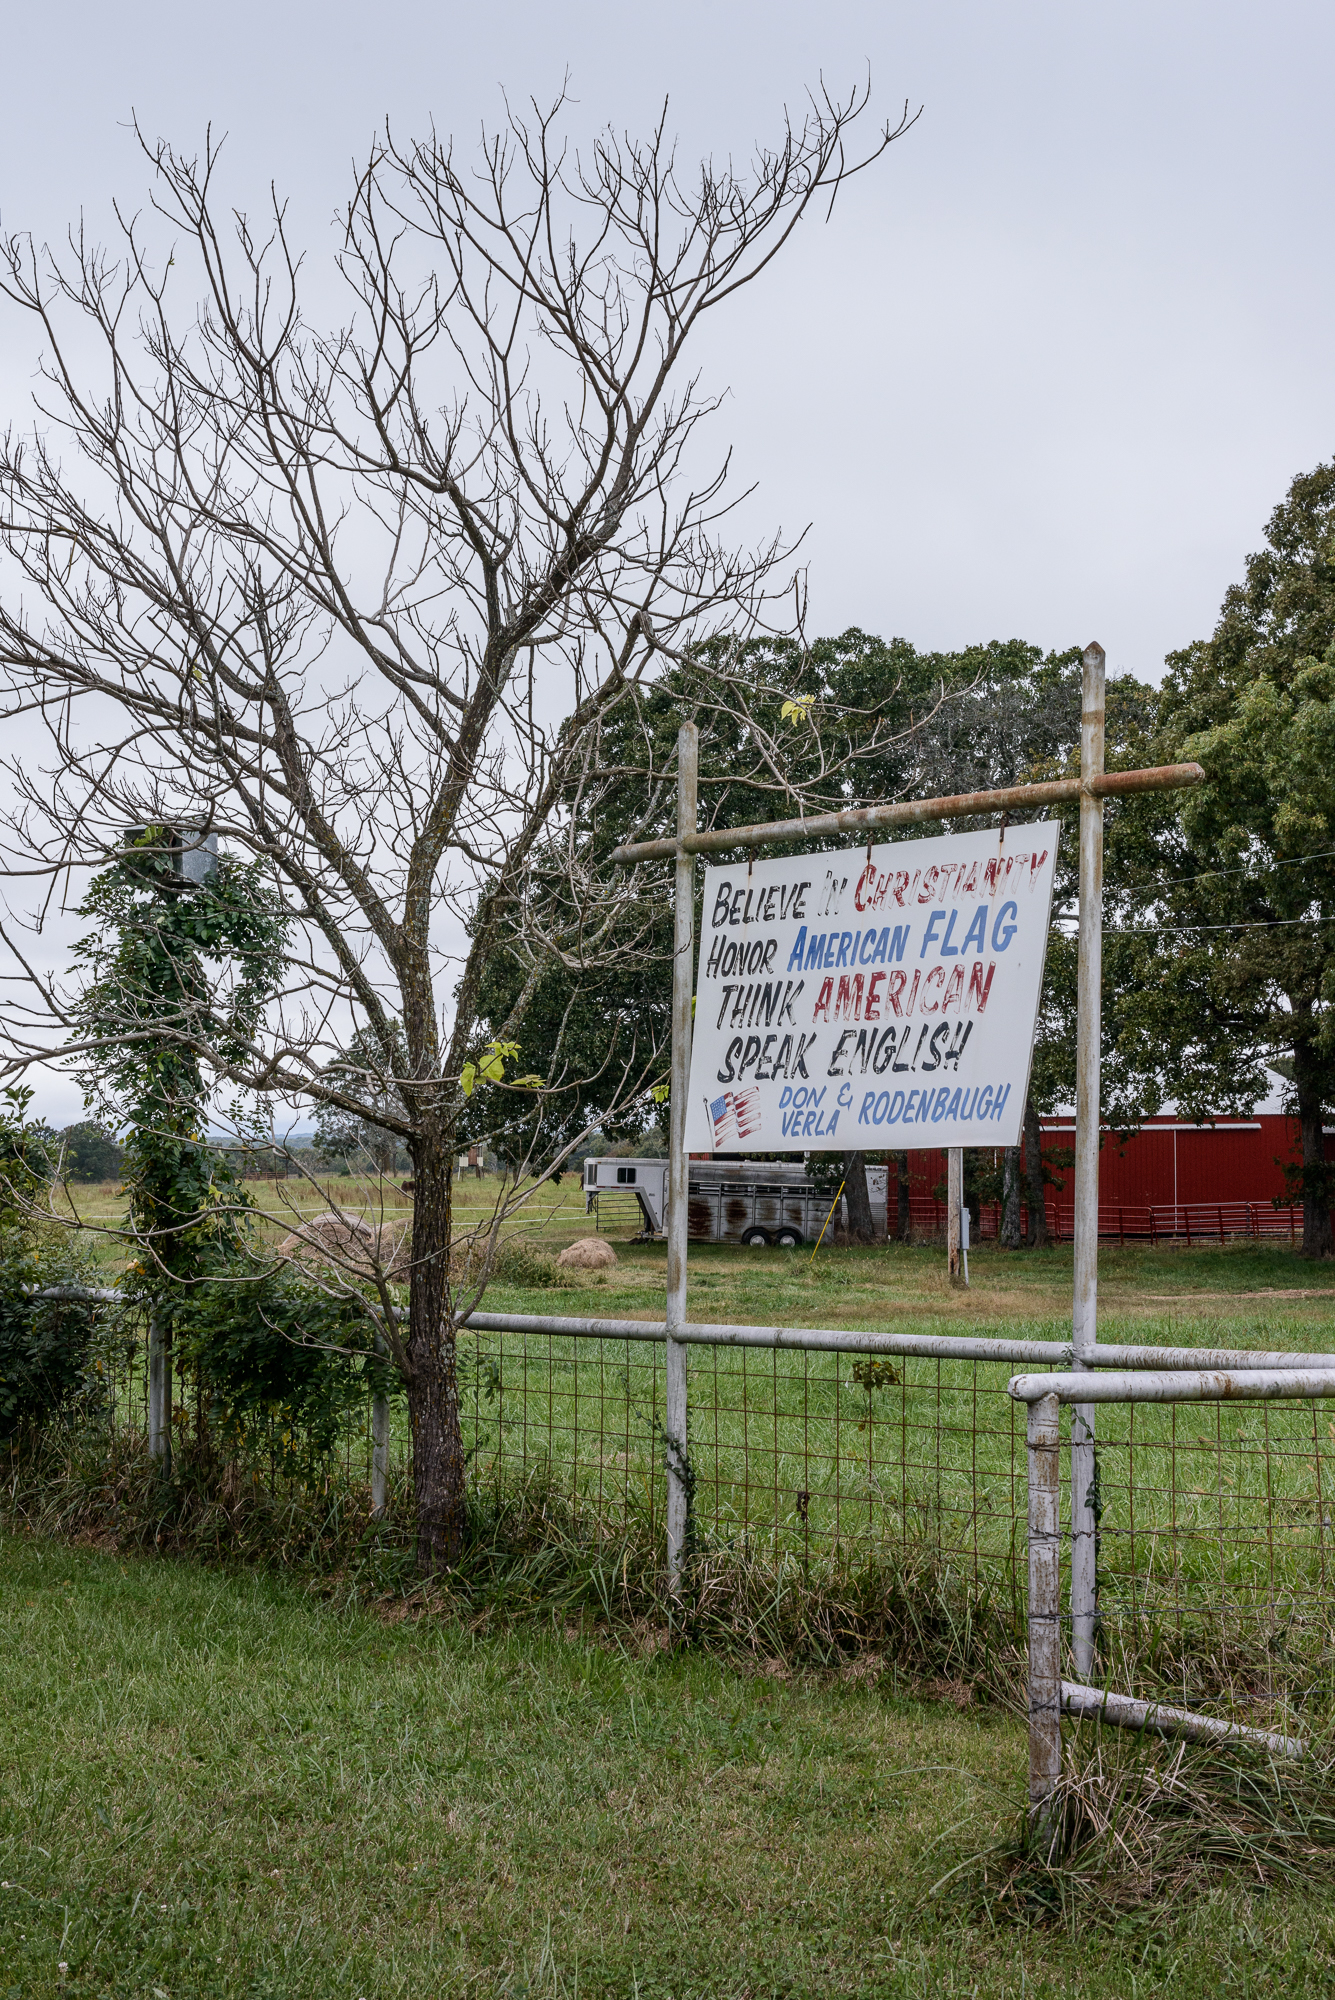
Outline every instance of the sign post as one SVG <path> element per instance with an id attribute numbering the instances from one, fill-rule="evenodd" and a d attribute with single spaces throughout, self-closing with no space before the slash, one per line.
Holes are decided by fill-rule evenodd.
<path id="1" fill-rule="evenodd" d="M 669 1586 L 674 1593 L 679 1589 L 687 1536 L 689 1504 L 687 1345 L 677 1336 L 687 1319 L 689 1165 L 686 1144 L 688 1080 L 691 1068 L 694 967 L 693 904 L 694 859 L 684 843 L 697 829 L 698 729 L 689 722 L 679 730 L 671 1048 L 671 1085 L 669 1105 L 669 1162 L 664 1421 L 667 1485 L 666 1527 Z"/>
<path id="2" fill-rule="evenodd" d="M 962 1265 L 963 1244 L 962 1223 L 963 1197 L 963 1148 L 951 1147 L 947 1155 L 947 1190 L 948 1200 L 947 1237 L 949 1282 L 954 1287 L 965 1283 Z"/>
<path id="3" fill-rule="evenodd" d="M 1083 653 L 1080 764 L 1082 788 L 1079 813 L 1079 906 L 1074 1276 L 1073 1281 L 1073 1365 L 1076 1370 L 1092 1367 L 1097 1340 L 1098 1201 L 1101 1077 L 1101 959 L 1103 875 L 1103 806 L 1092 782 L 1103 775 L 1105 758 L 1105 652 L 1096 642 Z M 1093 1673 L 1097 1615 L 1096 1466 L 1093 1405 L 1076 1403 L 1071 1409 L 1072 1639 L 1076 1678 L 1086 1682 Z"/>

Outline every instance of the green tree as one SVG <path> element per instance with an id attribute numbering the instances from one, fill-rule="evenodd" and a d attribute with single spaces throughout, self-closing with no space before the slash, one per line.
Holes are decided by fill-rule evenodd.
<path id="1" fill-rule="evenodd" d="M 1175 741 L 1207 771 L 1207 781 L 1184 800 L 1178 864 L 1184 876 L 1166 888 L 1159 910 L 1163 978 L 1142 1000 L 1148 1032 L 1158 1040 L 1178 1104 L 1191 1116 L 1248 1110 L 1265 1091 L 1267 1067 L 1287 1079 L 1300 1128 L 1302 1164 L 1290 1178 L 1290 1197 L 1303 1201 L 1303 1255 L 1331 1256 L 1331 1171 L 1324 1159 L 1325 1108 L 1335 1099 L 1335 871 L 1329 851 L 1335 834 L 1335 650 L 1333 645 L 1324 661 L 1298 661 L 1286 686 L 1264 675 L 1242 686 L 1226 719 L 1199 733 L 1181 732 L 1186 702 L 1177 710 Z"/>
<path id="2" fill-rule="evenodd" d="M 355 1032 L 342 1054 L 325 1068 L 324 1075 L 343 1097 L 343 1104 L 322 1101 L 316 1106 L 315 1150 L 322 1159 L 347 1164 L 352 1171 L 371 1170 L 385 1177 L 394 1173 L 401 1143 L 397 1133 L 409 1115 L 398 1080 L 406 1068 L 406 1047 L 401 1026 L 392 1023 L 388 1048 L 382 1047 L 379 1035 L 366 1025 Z M 391 1129 L 385 1120 L 392 1120 L 397 1129 Z"/>
<path id="3" fill-rule="evenodd" d="M 120 1178 L 123 1168 L 123 1150 L 112 1131 L 99 1121 L 85 1120 L 70 1124 L 59 1133 L 59 1150 L 63 1174 L 66 1179 L 81 1182 L 104 1182 Z"/>
<path id="4" fill-rule="evenodd" d="M 1171 1093 L 1189 1116 L 1248 1111 L 1267 1088 L 1267 1068 L 1286 1078 L 1301 1131 L 1302 1164 L 1291 1177 L 1291 1197 L 1303 1199 L 1305 1256 L 1331 1255 L 1330 1174 L 1323 1156 L 1322 1124 L 1335 1090 L 1330 1006 L 1335 993 L 1335 874 L 1328 850 L 1335 842 L 1330 681 L 1335 649 L 1335 466 L 1334 462 L 1297 476 L 1267 523 L 1264 548 L 1248 558 L 1244 580 L 1227 591 L 1214 634 L 1170 656 L 1160 698 L 1156 760 L 1193 757 L 1206 769 L 1207 783 L 1182 797 L 1180 813 L 1161 844 L 1160 889 L 1148 887 L 1140 922 L 1155 938 L 1153 969 L 1132 1002 L 1143 1042 L 1157 1050 Z"/>
<path id="5" fill-rule="evenodd" d="M 1213 635 L 1169 656 L 1169 672 L 1163 687 L 1165 725 L 1200 730 L 1226 721 L 1243 690 L 1260 676 L 1287 687 L 1303 662 L 1324 658 L 1335 641 L 1335 459 L 1296 476 L 1266 523 L 1264 547 L 1247 558 L 1243 582 L 1228 587 Z"/>
<path id="6" fill-rule="evenodd" d="M 534 905 L 546 915 L 545 926 L 516 925 L 512 941 L 490 959 L 480 985 L 479 1013 L 495 1036 L 522 1005 L 522 1067 L 543 1077 L 540 1099 L 506 1084 L 469 1106 L 460 1135 L 540 1165 L 559 1158 L 595 1122 L 614 1140 L 633 1137 L 659 1121 L 668 1073 L 673 914 L 670 870 L 650 867 L 639 872 L 635 895 L 598 926 L 581 930 L 570 856 L 576 842 L 585 867 L 602 868 L 617 842 L 675 831 L 675 753 L 679 725 L 689 718 L 699 725 L 701 825 L 747 824 L 898 795 L 916 786 L 929 720 L 978 674 L 974 657 L 920 654 L 904 640 L 882 641 L 855 628 L 807 646 L 789 639 L 715 640 L 698 647 L 653 685 L 639 689 L 604 720 L 597 737 L 597 784 L 583 771 L 566 796 L 573 834 L 549 845 L 536 863 Z"/>
<path id="7" fill-rule="evenodd" d="M 600 734 L 600 760 L 610 779 L 586 838 L 606 851 L 622 838 L 662 835 L 675 828 L 674 756 L 677 727 L 688 716 L 700 725 L 701 821 L 711 825 L 746 824 L 812 811 L 914 796 L 966 793 L 1072 774 L 1079 768 L 1080 648 L 1050 654 L 1016 639 L 931 654 L 854 629 L 804 647 L 794 641 L 712 642 L 610 719 Z M 497 1033 L 529 980 L 535 982 L 525 1017 L 523 1056 L 548 1082 L 540 1104 L 524 1104 L 501 1089 L 474 1116 L 489 1142 L 559 1150 L 595 1118 L 615 1137 L 632 1137 L 660 1115 L 650 1087 L 667 1079 L 672 919 L 668 873 L 644 870 L 638 901 L 621 916 L 623 949 L 597 938 L 597 960 L 538 964 L 516 946 L 493 959 L 482 988 L 487 1018 Z M 1104 1054 L 1111 1120 L 1128 1128 L 1159 1107 L 1163 1090 L 1161 1052 L 1124 1008 L 1152 956 L 1152 946 L 1129 926 L 1147 879 L 1158 879 L 1173 804 L 1156 798 L 1108 805 L 1106 885 L 1111 934 L 1105 946 Z M 1037 1146 L 1038 1116 L 1074 1099 L 1077 863 L 1076 808 L 1063 809 L 1053 920 L 1028 1111 L 1031 1241 L 1043 1237 L 1042 1172 Z M 1154 692 L 1127 677 L 1109 684 L 1108 765 L 1126 768 L 1149 760 L 1156 712 Z M 564 894 L 565 850 L 551 851 L 544 895 L 557 905 Z M 888 837 L 916 838 L 921 829 L 907 828 Z M 961 818 L 958 828 L 989 823 Z"/>

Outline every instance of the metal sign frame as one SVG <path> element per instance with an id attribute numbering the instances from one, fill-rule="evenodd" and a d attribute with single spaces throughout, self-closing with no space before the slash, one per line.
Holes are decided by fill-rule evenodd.
<path id="1" fill-rule="evenodd" d="M 1105 771 L 1106 651 L 1094 641 L 1083 652 L 1079 777 L 924 800 L 902 801 L 784 821 L 701 831 L 698 826 L 698 728 L 684 723 L 679 734 L 676 837 L 622 843 L 610 858 L 624 865 L 667 859 L 675 860 L 675 890 L 667 1252 L 665 1422 L 667 1470 L 667 1553 L 670 1584 L 678 1587 L 686 1552 L 689 1485 L 687 1366 L 688 1163 L 685 1139 L 694 980 L 694 856 L 763 847 L 991 813 L 1027 811 L 1079 800 L 1079 911 L 1074 1265 L 1072 1318 L 1074 1365 L 1078 1371 L 1094 1366 L 1097 1318 L 1103 819 L 1104 799 L 1194 786 L 1206 775 L 1194 762 L 1111 774 Z M 1092 1404 L 1073 1404 L 1071 1459 L 1072 1499 L 1072 1631 L 1076 1670 L 1082 1677 L 1092 1671 L 1096 1616 L 1095 1523 L 1090 1497 L 1094 1476 L 1094 1420 Z"/>

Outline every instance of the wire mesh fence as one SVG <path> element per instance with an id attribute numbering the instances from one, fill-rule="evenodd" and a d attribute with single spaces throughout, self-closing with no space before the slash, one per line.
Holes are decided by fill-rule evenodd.
<path id="1" fill-rule="evenodd" d="M 1012 1560 L 1013 1523 L 1024 1516 L 1024 1426 L 1005 1391 L 1006 1366 L 805 1351 L 714 1346 L 689 1349 L 690 1460 L 696 1544 L 810 1556 L 819 1550 L 880 1550 L 910 1544 L 961 1560 L 981 1579 L 984 1567 Z M 662 1344 L 533 1334 L 467 1334 L 460 1347 L 469 1447 L 477 1479 L 522 1480 L 541 1474 L 568 1492 L 572 1505 L 610 1523 L 631 1511 L 657 1524 L 664 1459 Z"/>
<path id="2" fill-rule="evenodd" d="M 1010 1363 L 755 1347 L 693 1346 L 688 1350 L 693 1535 L 697 1550 L 805 1565 L 932 1558 L 1022 1629 L 1025 1598 L 1027 1475 L 1024 1409 L 1007 1394 Z M 1100 1656 L 1127 1691 L 1175 1689 L 1194 1700 L 1241 1675 L 1256 1689 L 1289 1687 L 1335 1670 L 1335 1412 L 1318 1402 L 1100 1404 L 1096 1414 Z M 593 1534 L 622 1535 L 630 1526 L 656 1546 L 664 1531 L 664 1343 L 657 1341 L 463 1329 L 458 1344 L 461 1410 L 470 1481 L 478 1493 L 531 1488 L 561 1496 L 571 1518 Z M 248 1469 L 274 1483 L 334 1475 L 369 1488 L 372 1442 L 369 1405 L 349 1411 L 334 1451 L 316 1469 L 294 1454 L 278 1420 L 249 1434 Z M 147 1427 L 147 1372 L 142 1331 L 103 1359 L 102 1407 L 120 1432 L 142 1435 Z M 404 1406 L 394 1403 L 390 1429 L 390 1484 L 410 1490 L 410 1438 Z M 172 1427 L 183 1440 L 204 1416 L 178 1382 Z M 1062 1477 L 1062 1605 L 1069 1604 L 1070 1492 Z M 1071 1413 L 1063 1412 L 1063 1463 Z"/>
<path id="3" fill-rule="evenodd" d="M 1024 1617 L 1027 1480 L 1024 1411 L 1007 1393 L 1008 1363 L 694 1346 L 689 1356 L 692 1504 L 697 1548 L 779 1559 L 935 1559 L 1021 1627 Z M 1335 1668 L 1335 1421 L 1313 1403 L 1101 1405 L 1097 1411 L 1099 1648 L 1106 1667 L 1128 1691 L 1176 1688 L 1195 1700 L 1243 1677 L 1254 1691 L 1276 1691 Z M 474 1477 L 501 1482 L 546 1478 L 607 1529 L 633 1518 L 660 1527 L 663 1483 L 662 1346 L 536 1334 L 467 1335 Z M 1062 1478 L 1063 1604 L 1069 1605 L 1070 1491 Z"/>
<path id="4" fill-rule="evenodd" d="M 1321 1402 L 1106 1404 L 1097 1413 L 1099 1609 L 1104 1652 L 1143 1676 L 1179 1677 L 1187 1694 L 1194 1680 L 1245 1678 L 1275 1686 L 1328 1675 L 1335 1658 L 1335 1594 L 1332 1590 L 1331 1500 L 1335 1493 L 1335 1431 Z"/>

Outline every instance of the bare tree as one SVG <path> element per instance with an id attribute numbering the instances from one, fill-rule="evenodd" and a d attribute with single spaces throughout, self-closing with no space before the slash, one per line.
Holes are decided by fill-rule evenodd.
<path id="1" fill-rule="evenodd" d="M 644 145 L 604 135 L 584 158 L 561 142 L 562 107 L 507 120 L 470 169 L 440 140 L 375 145 L 342 218 L 338 267 L 351 297 L 345 326 L 326 333 L 279 201 L 262 223 L 220 218 L 215 147 L 198 160 L 149 147 L 156 188 L 146 217 L 122 214 L 114 254 L 75 236 L 60 256 L 13 237 L 3 246 L 2 290 L 44 336 L 39 428 L 0 450 L 1 658 L 9 676 L 8 721 L 37 717 L 47 754 L 11 759 L 10 859 L 15 872 L 60 874 L 104 859 L 132 826 L 205 827 L 266 864 L 289 902 L 293 943 L 282 997 L 245 1053 L 210 1046 L 186 1015 L 174 1030 L 225 1086 L 368 1114 L 404 1141 L 413 1159 L 415 1203 L 409 1308 L 401 1325 L 385 1299 L 383 1337 L 408 1385 L 420 1563 L 447 1566 L 460 1550 L 464 1489 L 454 1330 L 476 1296 L 451 1285 L 451 1162 L 465 1089 L 501 1072 L 543 963 L 594 963 L 631 890 L 598 872 L 579 836 L 599 780 L 590 747 L 606 717 L 667 659 L 716 634 L 757 628 L 788 579 L 778 543 L 742 551 L 727 543 L 726 463 L 702 469 L 699 426 L 718 406 L 687 367 L 688 347 L 708 317 L 769 267 L 804 216 L 907 127 L 883 128 L 856 164 L 845 144 L 867 98 L 824 96 L 743 174 L 706 164 L 691 182 L 679 175 L 663 123 Z M 31 1006 L 8 1014 L 11 1065 L 86 1058 L 65 994 L 38 974 L 11 924 L 7 937 L 30 981 Z M 490 1051 L 480 1047 L 476 995 L 490 955 L 517 935 L 529 940 L 534 971 Z M 383 1059 L 363 1093 L 330 1063 L 354 1026 Z M 533 866 L 557 850 L 568 880 L 555 914 L 533 891 Z M 447 921 L 466 942 L 452 959 Z"/>

